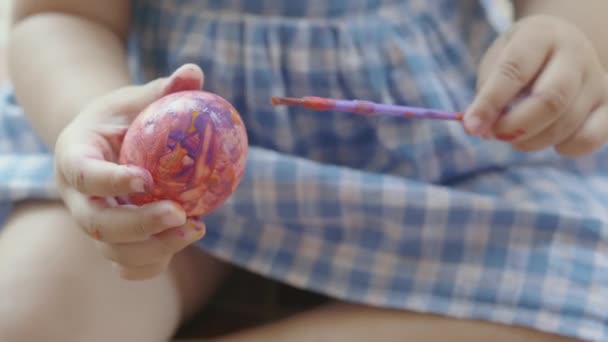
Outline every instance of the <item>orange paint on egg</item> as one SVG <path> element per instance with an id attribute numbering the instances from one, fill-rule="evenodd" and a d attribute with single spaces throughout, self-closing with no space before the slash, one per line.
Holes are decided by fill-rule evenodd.
<path id="1" fill-rule="evenodd" d="M 180 91 L 163 97 L 150 105 L 139 114 L 127 131 L 120 151 L 119 162 L 125 165 L 131 165 L 145 169 L 152 175 L 153 183 L 150 190 L 142 194 L 133 194 L 127 197 L 130 204 L 140 205 L 160 200 L 171 200 L 181 205 L 189 217 L 205 215 L 222 205 L 236 189 L 245 172 L 248 148 L 246 129 L 236 109 L 227 101 L 218 95 L 203 91 Z"/>
<path id="2" fill-rule="evenodd" d="M 196 118 L 199 116 L 200 112 L 198 111 L 194 111 L 192 114 L 192 118 L 190 127 L 188 131 L 188 133 L 192 133 L 196 131 L 195 122 Z"/>

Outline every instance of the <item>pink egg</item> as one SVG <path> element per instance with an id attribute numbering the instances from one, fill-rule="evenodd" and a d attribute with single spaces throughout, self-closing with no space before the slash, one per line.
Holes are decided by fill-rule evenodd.
<path id="1" fill-rule="evenodd" d="M 119 158 L 121 164 L 135 165 L 147 169 L 152 175 L 154 182 L 153 190 L 144 194 L 134 194 L 129 196 L 130 203 L 140 205 L 159 200 L 171 200 L 181 204 L 189 217 L 208 214 L 224 203 L 236 189 L 245 171 L 248 147 L 246 130 L 239 114 L 231 104 L 217 94 L 201 91 L 182 91 L 165 96 L 148 106 L 134 121 L 127 132 L 122 145 Z"/>

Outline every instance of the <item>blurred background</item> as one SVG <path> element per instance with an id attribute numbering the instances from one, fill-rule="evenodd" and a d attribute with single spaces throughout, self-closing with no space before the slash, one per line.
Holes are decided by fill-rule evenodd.
<path id="1" fill-rule="evenodd" d="M 0 83 L 3 83 L 6 79 L 6 44 L 8 35 L 8 31 L 10 15 L 10 9 L 12 1 L 4 0 L 0 2 Z"/>

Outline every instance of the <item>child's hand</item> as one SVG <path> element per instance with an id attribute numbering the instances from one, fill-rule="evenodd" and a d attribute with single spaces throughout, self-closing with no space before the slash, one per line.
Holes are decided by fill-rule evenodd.
<path id="1" fill-rule="evenodd" d="M 197 66 L 187 65 L 179 69 L 168 79 L 160 79 L 142 86 L 133 86 L 120 89 L 97 100 L 86 108 L 61 134 L 57 141 L 55 153 L 57 182 L 62 196 L 69 210 L 87 234 L 98 241 L 101 252 L 116 265 L 122 277 L 129 279 L 141 279 L 153 277 L 166 269 L 172 256 L 202 236 L 204 225 L 196 221 L 188 221 L 182 208 L 169 201 L 152 203 L 139 207 L 117 204 L 116 198 L 135 192 L 144 192 L 152 186 L 152 176 L 144 169 L 117 164 L 121 141 L 129 125 L 141 110 L 156 99 L 175 91 L 201 89 L 203 81 L 202 71 Z"/>
<path id="2" fill-rule="evenodd" d="M 470 134 L 493 137 L 512 143 L 515 148 L 522 151 L 534 151 L 553 146 L 561 154 L 567 156 L 578 156 L 590 153 L 604 145 L 608 139 L 608 77 L 591 42 L 582 31 L 566 21 L 544 16 L 537 16 L 522 20 L 495 42 L 484 57 L 479 72 L 478 95 L 464 117 L 464 126 Z M 501 115 L 511 105 L 509 112 Z M 516 101 L 522 95 L 521 101 Z"/>

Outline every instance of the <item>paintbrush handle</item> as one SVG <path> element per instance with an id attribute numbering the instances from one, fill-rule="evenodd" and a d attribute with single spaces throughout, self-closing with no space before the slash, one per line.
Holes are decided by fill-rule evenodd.
<path id="1" fill-rule="evenodd" d="M 375 115 L 386 115 L 398 117 L 420 118 L 448 120 L 462 120 L 462 113 L 440 110 L 416 107 L 395 105 L 376 103 L 368 101 L 356 100 L 334 100 L 335 104 L 333 110 L 343 112 L 348 112 L 360 114 Z"/>
<path id="2" fill-rule="evenodd" d="M 366 115 L 386 115 L 396 117 L 418 118 L 448 120 L 462 120 L 463 113 L 425 108 L 384 104 L 360 100 L 343 100 L 310 96 L 299 98 L 271 97 L 271 103 L 275 105 L 300 106 L 309 109 L 319 111 L 334 111 Z"/>

